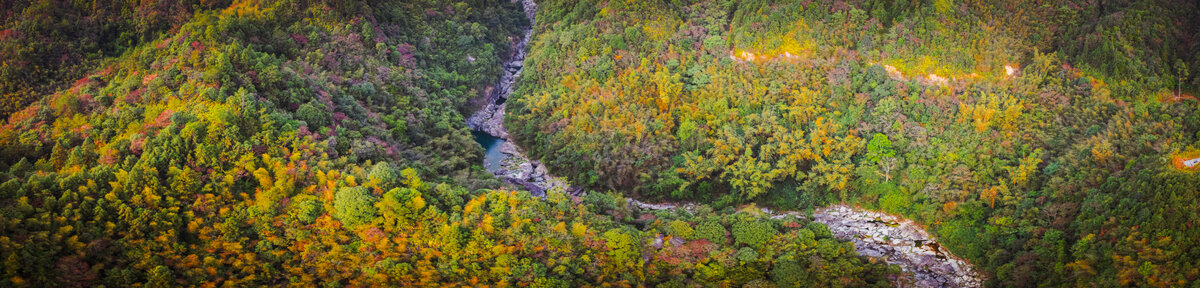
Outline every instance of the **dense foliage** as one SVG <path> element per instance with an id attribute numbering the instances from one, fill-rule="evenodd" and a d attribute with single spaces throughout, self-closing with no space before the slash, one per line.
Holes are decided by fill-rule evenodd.
<path id="1" fill-rule="evenodd" d="M 0 117 L 5 117 L 44 95 L 58 90 L 92 70 L 106 58 L 119 55 L 140 44 L 158 37 L 159 33 L 174 30 L 191 19 L 197 9 L 210 9 L 227 5 L 229 1 L 39 1 L 16 0 L 0 3 L 0 71 Z"/>
<path id="2" fill-rule="evenodd" d="M 615 195 L 594 193 L 578 199 L 552 192 L 546 200 L 509 190 L 480 167 L 482 149 L 473 143 L 461 116 L 500 74 L 501 63 L 526 20 L 517 1 L 266 1 L 180 3 L 182 10 L 142 11 L 159 5 L 90 7 L 152 24 L 113 22 L 111 29 L 132 35 L 98 32 L 101 40 L 50 33 L 36 47 L 67 47 L 46 53 L 90 53 L 99 44 L 103 53 L 63 62 L 43 81 L 20 66 L 1 76 L 38 100 L 8 117 L 0 131 L 0 287 L 70 287 L 363 286 L 508 285 L 550 287 L 662 285 L 666 287 L 704 286 L 887 286 L 899 270 L 856 255 L 850 243 L 834 239 L 826 226 L 797 219 L 771 219 L 753 209 L 713 211 L 703 206 L 690 212 L 644 214 Z M 0 42 L 37 36 L 31 29 L 67 30 L 103 19 L 41 23 L 36 7 L 56 7 L 59 0 L 0 4 L 26 14 L 3 18 L 23 32 L 0 35 Z M 49 55 L 24 52 L 1 54 L 6 63 L 48 59 Z M 90 71 L 66 88 L 51 83 L 82 70 Z"/>
<path id="3" fill-rule="evenodd" d="M 625 191 L 644 198 L 691 200 L 726 205 L 753 201 L 791 210 L 844 201 L 906 215 L 929 225 L 955 254 L 968 258 L 998 286 L 1086 285 L 1189 286 L 1200 280 L 1199 174 L 1171 165 L 1175 155 L 1192 155 L 1200 145 L 1200 115 L 1195 98 L 1187 95 L 1196 86 L 1195 67 L 1200 66 L 1200 14 L 1194 1 L 1063 1 L 1038 4 L 1027 1 L 824 1 L 700 0 L 696 1 L 544 1 L 520 86 L 510 102 L 508 125 L 520 143 L 559 174 L 595 189 Z M 695 234 L 712 235 L 715 227 L 699 225 Z M 747 237 L 736 242 L 752 245 L 762 240 Z"/>

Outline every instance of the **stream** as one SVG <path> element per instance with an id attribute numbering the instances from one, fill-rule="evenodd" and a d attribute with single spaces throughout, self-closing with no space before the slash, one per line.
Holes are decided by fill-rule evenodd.
<path id="1" fill-rule="evenodd" d="M 533 27 L 537 12 L 537 7 L 533 0 L 522 0 L 524 11 L 530 22 L 520 40 L 513 46 L 515 53 L 503 63 L 503 74 L 488 97 L 485 105 L 467 119 L 467 124 L 476 140 L 485 150 L 484 167 L 504 182 L 526 189 L 534 196 L 543 197 L 550 191 L 561 191 L 576 195 L 582 192 L 581 188 L 571 186 L 561 179 L 550 174 L 544 165 L 538 161 L 529 159 L 523 151 L 515 145 L 504 125 L 504 118 L 507 101 L 522 70 L 528 44 L 532 35 Z"/>
<path id="2" fill-rule="evenodd" d="M 500 164 L 505 157 L 504 153 L 500 152 L 500 147 L 507 142 L 507 141 L 481 131 L 472 130 L 471 132 L 474 137 L 475 141 L 485 148 L 484 161 L 485 169 L 489 171 L 496 171 L 501 168 Z"/>
<path id="3" fill-rule="evenodd" d="M 835 237 L 852 241 L 860 255 L 875 258 L 901 267 L 905 273 L 904 279 L 895 279 L 896 286 L 937 287 L 983 287 L 983 277 L 973 269 L 969 263 L 952 255 L 919 225 L 910 220 L 874 211 L 838 204 L 820 209 L 813 213 L 812 221 L 827 225 Z M 514 144 L 504 124 L 506 103 L 522 70 L 528 44 L 532 35 L 538 6 L 531 0 L 521 0 L 530 23 L 520 41 L 514 44 L 515 54 L 504 62 L 504 73 L 488 97 L 485 105 L 466 120 L 476 141 L 485 149 L 484 168 L 502 181 L 528 190 L 533 196 L 544 197 L 547 192 L 556 191 L 565 192 L 574 196 L 583 195 L 584 190 L 550 174 L 545 165 L 535 160 L 530 160 L 522 150 Z M 692 210 L 695 204 L 653 204 L 630 199 L 629 204 L 643 210 L 670 210 L 675 209 Z M 805 218 L 805 213 L 794 211 L 774 211 L 761 207 L 763 213 L 774 219 L 790 217 Z"/>

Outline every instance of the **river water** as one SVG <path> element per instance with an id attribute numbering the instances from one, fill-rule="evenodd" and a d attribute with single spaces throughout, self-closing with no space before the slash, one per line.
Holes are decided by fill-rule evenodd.
<path id="1" fill-rule="evenodd" d="M 484 161 L 484 167 L 489 171 L 498 171 L 501 167 L 501 162 L 505 157 L 500 148 L 506 141 L 497 137 L 481 131 L 473 130 L 471 132 L 474 137 L 475 141 L 485 148 Z"/>
<path id="2" fill-rule="evenodd" d="M 525 13 L 530 22 L 521 39 L 513 44 L 514 52 L 503 64 L 503 73 L 482 107 L 467 119 L 466 124 L 471 129 L 476 141 L 485 149 L 484 165 L 487 170 L 506 183 L 526 189 L 534 196 L 543 197 L 546 192 L 557 190 L 574 194 L 581 193 L 581 189 L 572 187 L 564 181 L 550 174 L 545 166 L 538 161 L 532 161 L 511 140 L 507 128 L 503 126 L 507 101 L 512 92 L 523 69 L 526 49 L 533 33 L 532 27 L 536 18 L 537 7 L 533 0 L 522 0 Z"/>

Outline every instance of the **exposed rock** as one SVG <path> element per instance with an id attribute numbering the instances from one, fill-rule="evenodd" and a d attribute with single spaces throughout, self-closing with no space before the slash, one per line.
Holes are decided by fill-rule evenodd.
<path id="1" fill-rule="evenodd" d="M 693 211 L 694 205 L 690 204 L 679 205 L 673 204 L 657 204 L 647 203 L 632 199 L 629 199 L 629 204 L 642 209 L 651 210 L 667 210 L 679 208 L 683 209 L 687 211 Z"/>
<path id="2" fill-rule="evenodd" d="M 490 101 L 484 107 L 467 119 L 467 127 L 473 130 L 481 131 L 501 139 L 508 141 L 510 137 L 503 123 L 505 115 L 505 108 L 506 104 L 495 104 L 494 101 Z"/>
<path id="3" fill-rule="evenodd" d="M 572 187 L 564 181 L 550 174 L 546 167 L 538 162 L 529 160 L 521 150 L 513 143 L 507 130 L 504 126 L 506 103 L 521 72 L 526 52 L 525 49 L 532 34 L 532 28 L 527 28 L 523 37 L 513 47 L 516 52 L 503 64 L 504 72 L 495 87 L 488 96 L 483 107 L 466 120 L 466 124 L 471 129 L 489 134 L 498 138 L 505 140 L 498 149 L 503 156 L 497 168 L 490 172 L 505 182 L 529 190 L 532 196 L 544 197 L 547 191 L 558 189 L 576 195 L 581 192 L 581 188 Z M 532 25 L 536 15 L 536 4 L 531 0 L 522 0 L 524 10 Z M 485 167 L 494 167 L 489 163 L 485 163 Z"/>
<path id="4" fill-rule="evenodd" d="M 679 246 L 685 244 L 686 242 L 683 238 L 675 237 L 671 237 L 669 242 L 671 246 Z"/>
<path id="5" fill-rule="evenodd" d="M 814 221 L 827 225 L 836 237 L 851 240 L 860 254 L 870 257 L 881 258 L 889 263 L 896 264 L 909 273 L 909 281 L 920 287 L 979 287 L 983 285 L 982 276 L 975 272 L 967 262 L 954 256 L 916 224 L 909 220 L 878 212 L 859 209 L 843 205 L 835 205 L 817 211 L 814 215 Z"/>
<path id="6" fill-rule="evenodd" d="M 813 221 L 827 225 L 835 237 L 849 240 L 855 244 L 856 250 L 862 256 L 882 259 L 886 262 L 900 266 L 906 273 L 907 281 L 894 282 L 899 286 L 914 285 L 918 287 L 983 287 L 982 275 L 974 271 L 969 263 L 954 256 L 918 225 L 909 220 L 878 212 L 865 210 L 842 205 L 834 205 L 820 210 L 813 214 Z M 630 199 L 629 205 L 648 210 L 660 210 L 681 209 L 693 212 L 694 204 L 652 204 Z M 772 219 L 788 217 L 805 218 L 802 213 L 794 211 L 774 211 L 761 207 L 762 212 Z"/>

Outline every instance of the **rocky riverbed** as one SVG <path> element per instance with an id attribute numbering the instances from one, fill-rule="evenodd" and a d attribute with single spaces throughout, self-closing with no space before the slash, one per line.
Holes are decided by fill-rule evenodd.
<path id="1" fill-rule="evenodd" d="M 918 225 L 910 220 L 878 212 L 838 204 L 820 209 L 813 213 L 812 221 L 827 225 L 835 237 L 848 240 L 855 243 L 856 251 L 861 255 L 878 259 L 900 266 L 906 273 L 906 279 L 896 279 L 897 287 L 983 287 L 983 277 L 973 269 L 969 263 L 954 256 Z M 646 210 L 659 210 L 680 209 L 693 212 L 694 204 L 661 204 L 647 203 L 631 199 L 629 205 Z M 806 218 L 803 213 L 795 211 L 776 211 L 766 208 L 758 208 L 761 212 L 773 219 L 789 217 Z"/>
<path id="2" fill-rule="evenodd" d="M 544 197 L 546 192 L 557 189 L 577 195 L 581 189 L 571 187 L 564 181 L 550 174 L 544 165 L 537 161 L 531 161 L 520 148 L 515 145 L 504 125 L 506 103 L 522 70 L 528 43 L 532 35 L 532 28 L 536 17 L 537 7 L 533 0 L 522 0 L 524 11 L 530 22 L 530 28 L 526 29 L 522 39 L 514 44 L 514 55 L 504 62 L 504 73 L 488 97 L 486 104 L 479 110 L 467 119 L 467 125 L 470 129 L 486 133 L 501 140 L 499 150 L 501 154 L 496 163 L 485 163 L 485 167 L 497 177 L 508 183 L 525 188 L 535 196 Z"/>
<path id="3" fill-rule="evenodd" d="M 813 221 L 827 225 L 836 237 L 850 240 L 855 243 L 857 252 L 864 256 L 878 258 L 890 263 L 899 265 L 904 271 L 909 272 L 909 281 L 901 284 L 919 287 L 979 287 L 984 284 L 980 275 L 974 271 L 970 264 L 954 256 L 918 225 L 909 220 L 879 212 L 841 205 L 834 205 L 817 211 L 813 215 Z"/>

